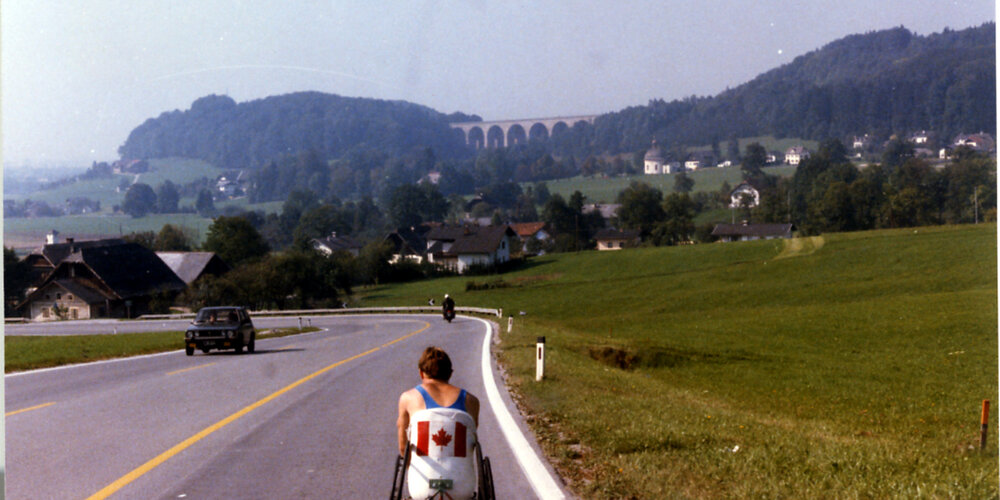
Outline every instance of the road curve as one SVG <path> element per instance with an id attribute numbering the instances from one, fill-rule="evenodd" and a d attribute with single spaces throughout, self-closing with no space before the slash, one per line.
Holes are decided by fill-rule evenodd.
<path id="1" fill-rule="evenodd" d="M 511 450 L 488 399 L 482 370 L 483 321 L 461 317 L 449 324 L 434 315 L 313 317 L 313 325 L 323 328 L 321 332 L 259 341 L 256 354 L 211 353 L 187 357 L 181 352 L 5 376 L 7 485 L 7 498 L 296 498 L 387 497 L 396 450 L 395 423 L 397 395 L 419 382 L 415 361 L 426 345 L 437 345 L 449 352 L 456 366 L 453 382 L 478 395 L 483 403 L 479 434 L 484 450 L 493 463 L 498 498 L 532 498 L 537 496 Z"/>

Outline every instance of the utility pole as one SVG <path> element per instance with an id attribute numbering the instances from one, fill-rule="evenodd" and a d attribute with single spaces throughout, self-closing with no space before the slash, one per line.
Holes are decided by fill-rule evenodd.
<path id="1" fill-rule="evenodd" d="M 977 185 L 974 189 L 974 223 L 978 225 L 978 192 L 979 186 Z"/>

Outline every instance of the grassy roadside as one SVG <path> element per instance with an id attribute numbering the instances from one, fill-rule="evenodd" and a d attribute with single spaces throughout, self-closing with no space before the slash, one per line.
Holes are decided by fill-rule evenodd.
<path id="1" fill-rule="evenodd" d="M 111 335 L 24 336 L 5 336 L 4 341 L 5 357 L 3 370 L 7 373 L 108 359 L 135 356 L 183 349 L 183 331 L 164 331 L 160 332 L 134 333 Z M 279 337 L 316 331 L 320 328 L 307 327 L 264 330 L 258 332 L 258 339 Z"/>
<path id="2" fill-rule="evenodd" d="M 980 401 L 997 401 L 997 308 L 996 225 L 981 225 L 847 233 L 791 242 L 771 241 L 549 256 L 533 260 L 525 268 L 501 277 L 506 287 L 464 293 L 466 281 L 489 281 L 497 277 L 455 278 L 373 289 L 364 305 L 425 303 L 428 297 L 451 293 L 459 305 L 499 306 L 515 314 L 515 332 L 503 335 L 501 359 L 548 455 L 576 492 L 586 498 L 918 498 L 922 497 L 995 498 L 998 493 L 997 420 L 993 412 L 987 454 L 978 451 Z M 533 382 L 535 337 L 547 336 L 547 381 Z"/>

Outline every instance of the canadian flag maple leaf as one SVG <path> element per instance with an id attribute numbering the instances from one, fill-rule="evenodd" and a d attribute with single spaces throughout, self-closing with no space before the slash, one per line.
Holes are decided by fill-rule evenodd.
<path id="1" fill-rule="evenodd" d="M 442 427 L 438 432 L 432 435 L 431 437 L 435 444 L 442 447 L 446 446 L 452 441 L 452 436 L 447 433 Z"/>

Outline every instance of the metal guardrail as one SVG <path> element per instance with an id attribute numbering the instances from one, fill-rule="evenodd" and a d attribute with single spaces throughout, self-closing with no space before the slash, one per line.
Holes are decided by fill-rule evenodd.
<path id="1" fill-rule="evenodd" d="M 263 311 L 249 311 L 250 317 L 268 317 L 318 315 L 376 314 L 395 313 L 440 313 L 442 309 L 437 306 L 417 306 L 413 307 L 376 307 L 356 308 L 322 309 Z M 455 307 L 457 313 L 468 313 L 489 315 L 498 317 L 502 317 L 502 309 L 471 307 Z M 195 313 L 185 313 L 181 314 L 158 314 L 142 315 L 136 319 L 143 320 L 181 319 L 194 317 Z"/>

